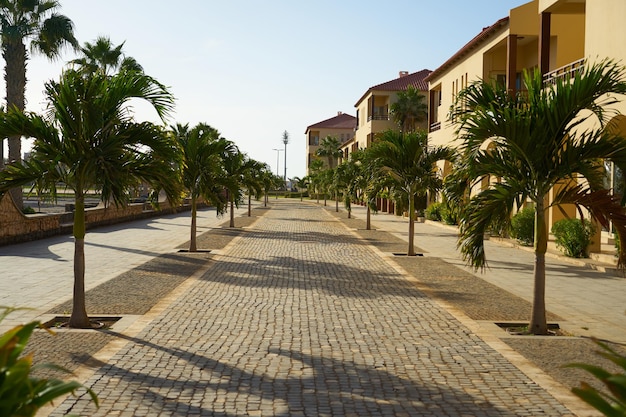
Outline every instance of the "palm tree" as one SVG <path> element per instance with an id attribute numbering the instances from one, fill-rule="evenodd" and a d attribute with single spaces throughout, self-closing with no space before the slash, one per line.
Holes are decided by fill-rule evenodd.
<path id="1" fill-rule="evenodd" d="M 114 46 L 109 38 L 104 36 L 99 36 L 94 43 L 85 42 L 84 46 L 79 49 L 84 56 L 73 60 L 68 63 L 77 65 L 81 71 L 87 73 L 94 72 L 99 70 L 104 72 L 108 76 L 120 71 L 136 71 L 143 72 L 143 68 L 134 58 L 125 56 L 122 50 L 125 42 L 119 45 Z"/>
<path id="2" fill-rule="evenodd" d="M 343 154 L 340 148 L 341 144 L 337 137 L 329 136 L 323 138 L 321 142 L 319 147 L 316 152 L 316 155 L 320 157 L 326 157 L 328 162 L 328 168 L 332 170 L 336 166 L 335 161 L 336 163 L 337 158 L 341 157 Z"/>
<path id="3" fill-rule="evenodd" d="M 324 163 L 319 159 L 315 159 L 310 162 L 309 168 L 309 173 L 310 183 L 314 190 L 316 194 L 317 203 L 319 204 L 319 194 L 320 188 L 322 181 L 323 169 Z"/>
<path id="4" fill-rule="evenodd" d="M 183 185 L 191 199 L 191 231 L 189 252 L 197 252 L 196 232 L 197 228 L 197 201 L 201 198 L 216 207 L 217 214 L 220 215 L 224 213 L 227 203 L 223 193 L 225 181 L 225 174 L 222 166 L 223 158 L 234 151 L 234 143 L 222 138 L 217 130 L 205 123 L 199 123 L 190 130 L 188 124 L 183 125 L 179 124 L 171 127 L 172 134 L 179 144 L 182 152 L 182 163 L 180 167 Z"/>
<path id="5" fill-rule="evenodd" d="M 560 79 L 550 85 L 545 85 L 539 72 L 524 75 L 527 93 L 511 95 L 503 88 L 487 81 L 474 83 L 462 91 L 453 113 L 459 124 L 459 138 L 464 142 L 461 147 L 462 159 L 451 178 L 449 190 L 452 202 L 458 206 L 465 201 L 467 205 L 463 211 L 458 245 L 464 258 L 476 269 L 485 267 L 484 234 L 489 230 L 502 231 L 508 226 L 514 208 L 528 201 L 532 202 L 535 212 L 534 251 L 535 255 L 533 304 L 529 329 L 533 334 L 547 334 L 545 300 L 545 257 L 548 239 L 546 209 L 573 203 L 582 215 L 584 208 L 603 225 L 608 227 L 611 220 L 622 242 L 626 241 L 625 210 L 603 185 L 604 175 L 603 160 L 611 161 L 622 170 L 626 169 L 626 140 L 612 135 L 610 130 L 602 128 L 610 115 L 605 108 L 617 102 L 614 93 L 626 94 L 626 70 L 613 62 L 605 61 L 588 67 L 568 79 Z M 489 176 L 499 178 L 498 183 L 479 191 L 467 201 L 469 187 Z M 549 193 L 558 184 L 560 192 L 546 205 Z M 625 259 L 623 247 L 619 259 Z M 589 125 L 600 127 L 589 129 Z"/>
<path id="6" fill-rule="evenodd" d="M 415 131 L 417 123 L 426 120 L 428 113 L 428 107 L 426 103 L 424 103 L 425 96 L 418 91 L 414 86 L 410 86 L 404 91 L 398 92 L 397 101 L 391 104 L 390 109 L 394 120 L 399 126 L 402 132 L 408 133 Z"/>
<path id="7" fill-rule="evenodd" d="M 357 199 L 363 177 L 362 167 L 359 161 L 354 157 L 357 153 L 352 153 L 350 159 L 345 161 L 338 165 L 334 172 L 334 179 L 336 190 L 341 192 L 344 201 L 344 205 L 348 214 L 348 218 L 351 218 L 351 205 L 352 201 Z"/>
<path id="8" fill-rule="evenodd" d="M 262 176 L 264 171 L 268 171 L 270 169 L 268 165 L 264 163 L 251 159 L 249 159 L 248 168 L 243 174 L 242 182 L 247 191 L 248 197 L 248 217 L 251 217 L 251 199 L 253 194 L 258 201 L 262 193 L 263 189 L 263 183 Z"/>
<path id="9" fill-rule="evenodd" d="M 247 178 L 249 174 L 250 170 L 254 169 L 258 162 L 247 157 L 247 155 L 240 152 L 235 146 L 235 150 L 227 155 L 224 159 L 223 164 L 226 175 L 225 187 L 228 191 L 228 195 L 230 208 L 230 218 L 229 227 L 235 227 L 234 216 L 234 207 L 238 207 L 243 197 L 243 191 L 249 184 Z"/>
<path id="10" fill-rule="evenodd" d="M 41 53 L 51 59 L 57 58 L 62 48 L 67 45 L 78 48 L 78 41 L 74 38 L 73 23 L 69 18 L 56 12 L 60 6 L 59 2 L 52 0 L 0 0 L 0 33 L 2 44 L 2 53 L 5 63 L 6 99 L 8 108 L 15 106 L 18 110 L 23 111 L 25 107 L 26 65 L 29 56 L 26 43 L 29 39 L 31 51 Z M 8 138 L 9 158 L 10 163 L 21 161 L 21 137 L 15 135 Z M 11 193 L 16 204 L 22 208 L 22 188 L 15 188 Z M 4 167 L 3 147 L 0 145 L 0 170 Z"/>
<path id="11" fill-rule="evenodd" d="M 389 185 L 389 177 L 386 175 L 381 175 L 381 171 L 379 166 L 377 166 L 377 161 L 370 156 L 369 148 L 362 150 L 357 150 L 350 155 L 350 159 L 356 166 L 355 189 L 361 193 L 361 198 L 365 201 L 366 207 L 366 230 L 371 230 L 371 210 L 377 211 L 376 199 L 383 189 Z"/>
<path id="12" fill-rule="evenodd" d="M 298 191 L 300 197 L 300 201 L 303 201 L 303 188 L 306 188 L 308 184 L 308 178 L 306 177 L 301 178 L 296 176 L 291 179 L 292 184 Z"/>
<path id="13" fill-rule="evenodd" d="M 142 182 L 164 191 L 173 202 L 180 194 L 177 165 L 179 153 L 176 143 L 158 127 L 146 122 L 134 123 L 128 107 L 130 99 L 141 99 L 150 103 L 162 119 L 173 109 L 173 96 L 154 79 L 139 73 L 124 73 L 111 77 L 96 73 L 88 77 L 76 71 L 65 71 L 59 82 L 47 82 L 45 91 L 48 109 L 44 116 L 24 112 L 14 107 L 0 115 L 0 135 L 18 135 L 34 138 L 33 157 L 28 161 L 12 164 L 0 173 L 0 193 L 35 180 L 56 198 L 57 184 L 63 183 L 75 194 L 75 205 L 73 233 L 75 240 L 73 308 L 69 323 L 71 327 L 91 327 L 85 305 L 85 193 L 89 190 L 98 189 L 105 204 L 112 201 L 117 205 L 125 205 L 130 197 L 128 191 Z"/>
<path id="14" fill-rule="evenodd" d="M 278 187 L 282 184 L 282 178 L 277 175 L 273 173 L 269 167 L 266 169 L 262 169 L 260 177 L 260 182 L 261 182 L 264 195 L 264 206 L 267 207 L 267 203 L 269 199 L 268 195 L 270 190 L 274 189 Z"/>
<path id="15" fill-rule="evenodd" d="M 318 173 L 318 185 L 322 192 L 323 191 L 324 202 L 324 206 L 327 206 L 327 201 L 329 194 L 333 189 L 334 169 L 325 169 Z"/>
<path id="16" fill-rule="evenodd" d="M 425 197 L 428 192 L 437 193 L 443 186 L 442 180 L 435 169 L 437 161 L 452 159 L 453 151 L 446 147 L 429 147 L 427 133 L 422 130 L 410 133 L 405 133 L 388 130 L 384 132 L 368 151 L 370 156 L 379 167 L 379 172 L 386 174 L 392 181 L 392 188 L 401 194 L 404 201 L 408 203 L 409 225 L 409 238 L 407 256 L 415 256 L 414 242 L 415 202 L 416 197 Z"/>

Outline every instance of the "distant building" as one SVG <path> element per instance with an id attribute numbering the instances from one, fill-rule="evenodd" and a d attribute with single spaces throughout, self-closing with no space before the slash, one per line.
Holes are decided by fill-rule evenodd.
<path id="1" fill-rule="evenodd" d="M 416 72 L 400 71 L 398 78 L 370 87 L 355 104 L 356 109 L 356 132 L 353 140 L 346 142 L 342 148 L 346 159 L 353 150 L 366 148 L 370 146 L 375 134 L 389 129 L 398 130 L 398 126 L 393 120 L 390 113 L 391 105 L 397 101 L 398 92 L 405 91 L 411 85 L 427 98 L 428 94 L 428 84 L 425 80 L 431 71 L 426 69 Z M 426 129 L 428 125 L 426 120 L 421 127 Z M 427 99 L 423 101 L 427 105 Z"/>
<path id="2" fill-rule="evenodd" d="M 356 125 L 356 119 L 354 116 L 340 112 L 338 112 L 336 116 L 308 126 L 305 132 L 307 143 L 307 150 L 306 173 L 310 175 L 309 168 L 311 161 L 317 158 L 316 152 L 319 148 L 320 143 L 325 137 L 329 136 L 337 138 L 341 144 L 343 144 L 353 139 Z M 327 165 L 326 157 L 320 159 Z"/>

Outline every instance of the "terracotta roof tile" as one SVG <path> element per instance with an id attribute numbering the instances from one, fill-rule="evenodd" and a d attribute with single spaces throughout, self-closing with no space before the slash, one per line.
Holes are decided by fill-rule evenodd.
<path id="1" fill-rule="evenodd" d="M 428 83 L 425 81 L 427 76 L 433 71 L 424 68 L 423 70 L 402 76 L 386 82 L 370 87 L 356 103 L 355 107 L 372 91 L 405 91 L 410 85 L 421 91 L 428 91 Z"/>
<path id="2" fill-rule="evenodd" d="M 440 76 L 442 74 L 454 64 L 468 54 L 474 49 L 479 46 L 504 27 L 508 27 L 509 17 L 506 17 L 499 20 L 491 26 L 485 28 L 451 57 L 443 64 L 428 75 L 425 80 L 428 81 L 434 77 Z"/>
<path id="3" fill-rule="evenodd" d="M 356 117 L 350 115 L 345 113 L 341 113 L 336 116 L 308 126 L 304 134 L 313 128 L 342 129 L 352 129 L 356 128 Z"/>

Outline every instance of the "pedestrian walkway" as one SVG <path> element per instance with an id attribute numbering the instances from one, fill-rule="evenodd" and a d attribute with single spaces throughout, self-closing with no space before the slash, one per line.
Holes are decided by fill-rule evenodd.
<path id="1" fill-rule="evenodd" d="M 412 284 L 373 249 L 317 205 L 280 200 L 248 230 L 225 247 L 204 272 L 187 281 L 172 300 L 166 300 L 149 314 L 145 327 L 129 332 L 122 347 L 85 383 L 100 396 L 101 408 L 97 411 L 86 396 L 66 399 L 51 415 L 128 416 L 492 416 L 569 416 L 573 413 Z"/>
<path id="2" fill-rule="evenodd" d="M 569 259 L 552 253 L 546 260 L 546 308 L 566 320 L 558 322 L 566 330 L 577 335 L 594 337 L 619 343 L 626 344 L 626 278 L 607 272 L 598 271 L 581 265 L 580 260 Z M 473 273 L 477 276 L 532 303 L 534 254 L 530 251 L 512 247 L 497 242 L 487 241 L 485 252 L 490 266 L 483 272 L 475 271 L 467 267 L 456 247 L 457 239 L 457 228 L 433 222 L 415 223 L 415 245 L 424 250 L 424 256 L 438 257 L 450 263 Z M 408 242 L 408 219 L 385 213 L 372 215 L 372 227 L 391 232 Z M 353 207 L 353 216 L 364 219 L 366 215 L 364 207 Z"/>
<path id="3" fill-rule="evenodd" d="M 30 309 L 16 312 L 7 317 L 0 325 L 0 333 L 18 324 L 34 320 L 52 308 L 72 297 L 73 277 L 74 241 L 72 236 L 66 235 L 13 245 L 0 246 L 0 306 L 10 306 Z M 190 212 L 179 213 L 88 230 L 85 242 L 85 274 L 86 290 L 93 288 L 164 253 L 172 252 L 173 248 L 189 240 L 190 232 Z M 225 217 L 218 218 L 214 209 L 201 209 L 198 213 L 198 234 L 227 221 Z M 243 208 L 238 212 L 244 212 Z"/>

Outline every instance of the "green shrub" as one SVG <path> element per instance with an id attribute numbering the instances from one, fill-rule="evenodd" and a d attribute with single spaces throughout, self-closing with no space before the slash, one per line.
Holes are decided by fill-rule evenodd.
<path id="1" fill-rule="evenodd" d="M 527 246 L 533 245 L 534 241 L 534 233 L 535 211 L 533 206 L 527 206 L 514 215 L 511 220 L 511 236 L 517 240 L 521 244 Z"/>
<path id="2" fill-rule="evenodd" d="M 32 355 L 21 356 L 35 328 L 39 327 L 39 322 L 32 322 L 25 325 L 19 325 L 0 335 L 0 416 L 34 416 L 40 408 L 60 396 L 73 392 L 83 386 L 75 381 L 66 382 L 56 379 L 35 378 L 30 375 L 33 370 L 43 367 L 53 368 L 59 370 L 64 369 L 51 365 L 32 366 Z M 0 307 L 0 321 L 16 309 L 5 307 Z M 98 403 L 96 395 L 92 391 L 87 390 L 97 407 Z"/>
<path id="3" fill-rule="evenodd" d="M 569 364 L 568 367 L 573 367 L 583 369 L 591 374 L 606 386 L 607 392 L 600 391 L 586 383 L 582 382 L 580 387 L 571 389 L 573 393 L 606 416 L 615 417 L 621 417 L 626 416 L 626 356 L 621 355 L 613 350 L 607 345 L 601 342 L 594 340 L 604 351 L 596 352 L 600 355 L 614 363 L 619 367 L 625 371 L 613 374 L 601 367 L 582 363 Z"/>
<path id="4" fill-rule="evenodd" d="M 35 214 L 36 212 L 32 207 L 28 206 L 24 206 L 22 209 L 22 213 L 25 214 Z"/>
<path id="5" fill-rule="evenodd" d="M 441 212 L 441 216 L 444 223 L 450 225 L 457 225 L 458 223 L 459 214 L 458 210 L 451 207 L 446 203 L 444 203 L 443 208 Z"/>
<path id="6" fill-rule="evenodd" d="M 425 215 L 428 220 L 435 221 L 441 221 L 442 219 L 441 211 L 443 210 L 443 204 L 439 202 L 435 202 L 428 206 L 425 210 Z"/>
<path id="7" fill-rule="evenodd" d="M 588 257 L 588 247 L 591 242 L 591 238 L 595 233 L 595 229 L 589 220 L 571 219 L 564 219 L 557 222 L 553 225 L 552 230 L 557 246 L 562 249 L 565 255 L 577 258 Z"/>

